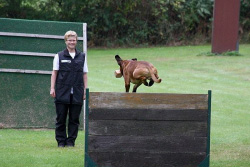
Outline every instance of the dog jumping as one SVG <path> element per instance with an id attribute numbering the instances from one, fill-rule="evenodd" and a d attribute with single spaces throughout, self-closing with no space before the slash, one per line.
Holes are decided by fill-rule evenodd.
<path id="1" fill-rule="evenodd" d="M 117 62 L 120 67 L 120 71 L 122 76 L 123 76 L 125 82 L 125 86 L 126 92 L 129 92 L 130 87 L 130 83 L 134 83 L 133 92 L 136 92 L 138 87 L 143 83 L 146 86 L 151 86 L 155 83 L 153 82 L 159 83 L 163 80 L 159 79 L 158 73 L 156 68 L 150 63 L 145 61 L 137 61 L 137 59 L 136 58 L 129 60 L 122 60 L 119 55 L 116 55 L 115 58 Z M 149 83 L 146 81 L 149 80 Z"/>

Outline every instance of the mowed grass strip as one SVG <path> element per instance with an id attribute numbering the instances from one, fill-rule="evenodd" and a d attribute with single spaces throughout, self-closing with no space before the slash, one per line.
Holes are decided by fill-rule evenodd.
<path id="1" fill-rule="evenodd" d="M 54 130 L 26 130 L 6 129 L 2 129 L 0 132 L 0 166 L 3 167 L 72 167 L 83 167 L 84 161 L 84 131 L 79 131 L 79 135 L 74 148 L 58 148 L 55 139 L 55 134 Z"/>

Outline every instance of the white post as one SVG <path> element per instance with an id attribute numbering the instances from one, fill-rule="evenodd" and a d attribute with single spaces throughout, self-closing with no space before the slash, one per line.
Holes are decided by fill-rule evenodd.
<path id="1" fill-rule="evenodd" d="M 87 61 L 87 23 L 83 23 L 83 53 L 85 53 L 85 61 Z M 85 122 L 86 124 L 85 120 L 86 108 L 86 100 L 84 100 L 84 104 L 83 111 L 84 111 L 83 114 L 83 128 L 85 132 Z"/>
<path id="2" fill-rule="evenodd" d="M 87 23 L 83 23 L 83 51 L 87 57 Z"/>

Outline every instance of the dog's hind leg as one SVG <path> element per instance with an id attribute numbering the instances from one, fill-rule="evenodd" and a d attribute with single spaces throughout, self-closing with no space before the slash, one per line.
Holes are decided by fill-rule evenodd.
<path id="1" fill-rule="evenodd" d="M 153 79 L 151 78 L 149 83 L 149 87 L 153 85 L 154 83 Z"/>
<path id="2" fill-rule="evenodd" d="M 146 86 L 149 86 L 148 82 L 146 80 L 142 83 Z"/>
<path id="3" fill-rule="evenodd" d="M 141 82 L 146 86 L 150 86 L 149 85 L 147 81 L 147 78 L 145 77 L 140 77 Z"/>
<path id="4" fill-rule="evenodd" d="M 133 88 L 133 89 L 134 94 L 137 90 L 137 88 L 143 83 L 138 83 L 140 84 L 135 84 Z"/>

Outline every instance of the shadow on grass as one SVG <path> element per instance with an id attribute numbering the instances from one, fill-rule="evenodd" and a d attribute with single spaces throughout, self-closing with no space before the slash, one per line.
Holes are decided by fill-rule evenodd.
<path id="1" fill-rule="evenodd" d="M 197 56 L 245 56 L 236 51 L 227 51 L 229 52 L 219 53 L 206 52 L 198 54 Z"/>

